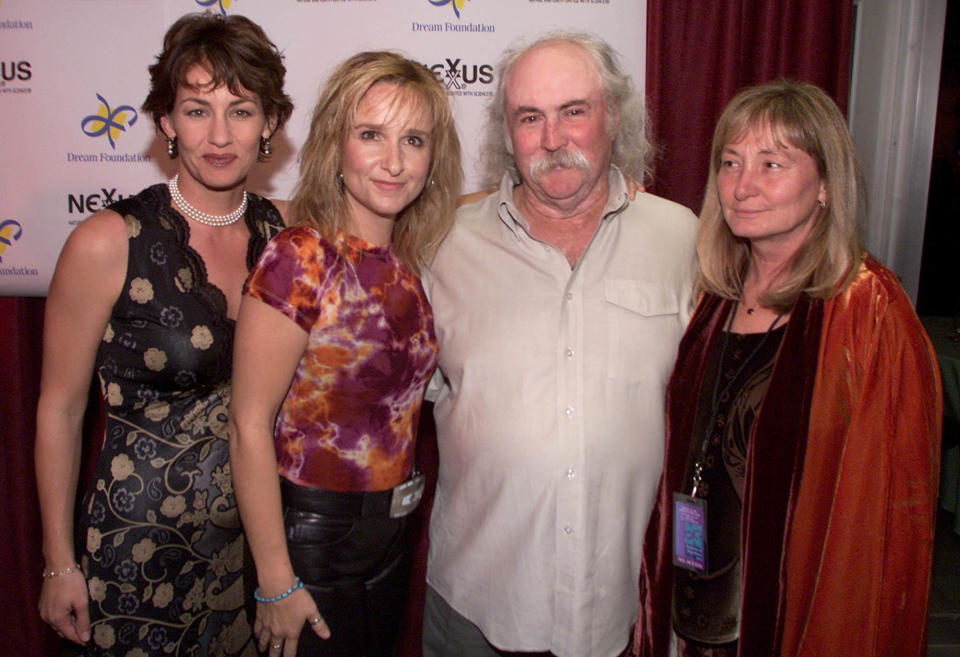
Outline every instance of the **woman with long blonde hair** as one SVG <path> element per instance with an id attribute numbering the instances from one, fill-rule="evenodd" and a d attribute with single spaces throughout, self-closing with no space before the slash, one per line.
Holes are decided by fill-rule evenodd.
<path id="1" fill-rule="evenodd" d="M 862 250 L 855 229 L 864 196 L 853 143 L 839 109 L 821 89 L 806 83 L 779 81 L 742 90 L 723 111 L 714 135 L 706 194 L 698 231 L 700 303 L 681 343 L 668 388 L 665 467 L 646 537 L 640 581 L 640 608 L 635 639 L 636 654 L 647 657 L 806 656 L 889 655 L 921 657 L 927 652 L 924 640 L 936 501 L 942 399 L 934 350 L 895 275 Z"/>
<path id="2" fill-rule="evenodd" d="M 271 655 L 391 656 L 395 647 L 406 594 L 406 517 L 415 507 L 424 483 L 413 467 L 414 441 L 424 389 L 438 358 L 431 311 L 417 277 L 450 227 L 461 180 L 459 144 L 445 90 L 430 71 L 418 63 L 389 52 L 367 52 L 352 57 L 337 68 L 321 93 L 301 159 L 301 176 L 290 210 L 294 225 L 271 241 L 247 282 L 238 325 L 234 369 L 235 403 L 230 420 L 231 451 L 238 501 L 250 549 L 250 583 L 257 582 L 255 634 Z"/>

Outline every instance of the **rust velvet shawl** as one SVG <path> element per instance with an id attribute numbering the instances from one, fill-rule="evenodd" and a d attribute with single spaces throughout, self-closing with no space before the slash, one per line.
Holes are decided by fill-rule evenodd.
<path id="1" fill-rule="evenodd" d="M 942 396 L 934 352 L 908 299 L 893 273 L 868 257 L 846 291 L 824 302 L 801 297 L 792 313 L 763 403 L 751 430 L 745 484 L 742 527 L 743 585 L 739 654 L 745 657 L 778 656 L 842 657 L 859 656 L 920 657 L 925 654 L 925 630 L 939 466 Z M 646 535 L 640 579 L 640 605 L 634 643 L 635 655 L 665 657 L 669 653 L 673 567 L 671 553 L 671 495 L 681 487 L 705 362 L 721 333 L 731 303 L 708 295 L 702 299 L 683 340 L 667 392 L 667 445 L 664 471 Z"/>

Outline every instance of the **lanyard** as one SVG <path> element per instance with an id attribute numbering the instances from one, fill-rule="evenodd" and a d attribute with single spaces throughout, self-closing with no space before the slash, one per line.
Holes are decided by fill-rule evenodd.
<path id="1" fill-rule="evenodd" d="M 743 361 L 726 383 L 721 388 L 720 383 L 723 371 L 723 363 L 731 329 L 740 302 L 735 300 L 727 323 L 724 330 L 711 402 L 711 411 L 708 422 L 705 426 L 704 438 L 701 444 L 698 456 L 693 467 L 692 486 L 690 494 L 691 499 L 696 497 L 701 483 L 705 460 L 709 447 L 713 426 L 719 411 L 719 400 L 727 392 L 749 363 L 763 347 L 777 323 L 783 315 L 779 313 L 765 332 L 763 337 L 757 345 Z"/>

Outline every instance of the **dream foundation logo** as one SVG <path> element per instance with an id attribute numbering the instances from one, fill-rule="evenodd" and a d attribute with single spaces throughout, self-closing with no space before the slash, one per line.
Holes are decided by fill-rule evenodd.
<path id="1" fill-rule="evenodd" d="M 468 0 L 428 0 L 433 6 L 442 6 L 451 5 L 455 14 L 458 19 L 460 18 L 460 13 Z"/>
<path id="2" fill-rule="evenodd" d="M 95 114 L 87 116 L 81 121 L 81 129 L 88 137 L 97 138 L 105 134 L 112 149 L 116 150 L 116 140 L 121 132 L 126 132 L 126 127 L 135 125 L 138 117 L 137 111 L 131 105 L 122 105 L 112 110 L 106 99 L 98 93 L 96 97 L 100 101 L 100 105 Z M 129 120 L 127 114 L 131 114 Z"/>
<path id="3" fill-rule="evenodd" d="M 5 30 L 9 29 L 10 30 L 24 29 L 31 30 L 33 29 L 33 24 L 31 20 L 13 19 L 0 19 L 0 29 Z"/>
<path id="4" fill-rule="evenodd" d="M 10 219 L 0 222 L 0 263 L 3 263 L 3 257 L 8 247 L 12 246 L 13 242 L 19 240 L 23 232 L 21 224 L 14 220 Z"/>
<path id="5" fill-rule="evenodd" d="M 9 247 L 13 246 L 13 242 L 18 241 L 24 232 L 20 223 L 11 219 L 0 221 L 0 276 L 35 277 L 39 275 L 39 270 L 33 267 L 15 266 L 3 266 L 3 257 Z"/>
<path id="6" fill-rule="evenodd" d="M 100 140 L 103 136 L 113 152 L 87 153 L 67 153 L 67 162 L 110 162 L 127 163 L 150 162 L 151 156 L 140 153 L 116 153 L 118 139 L 131 127 L 135 125 L 138 119 L 138 114 L 135 108 L 129 105 L 120 105 L 113 109 L 105 97 L 97 92 L 96 97 L 100 104 L 95 113 L 84 117 L 80 123 L 81 130 L 87 137 Z"/>
<path id="7" fill-rule="evenodd" d="M 196 4 L 201 7 L 218 11 L 222 15 L 227 15 L 228 10 L 233 0 L 196 0 Z"/>
<path id="8" fill-rule="evenodd" d="M 22 30 L 20 29 L 30 30 L 35 29 L 31 20 L 18 19 L 6 17 L 0 19 L 0 30 Z M 0 0 L 0 8 L 3 4 L 3 0 Z"/>
<path id="9" fill-rule="evenodd" d="M 448 32 L 471 33 L 492 33 L 496 31 L 495 25 L 480 23 L 465 23 L 448 21 L 441 23 L 427 23 L 415 21 L 411 24 L 411 32 Z M 451 5 L 458 22 L 461 18 L 461 13 L 468 0 L 427 0 L 433 7 L 443 7 Z"/>

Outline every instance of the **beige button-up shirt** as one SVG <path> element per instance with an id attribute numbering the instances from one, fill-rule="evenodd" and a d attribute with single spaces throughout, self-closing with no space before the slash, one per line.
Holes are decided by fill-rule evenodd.
<path id="1" fill-rule="evenodd" d="M 696 217 L 684 207 L 645 193 L 630 202 L 620 173 L 611 167 L 609 197 L 596 234 L 572 271 L 562 251 L 532 237 L 512 200 L 512 181 L 505 176 L 498 193 L 463 208 L 423 283 L 433 306 L 440 356 L 434 390 L 440 461 L 439 481 L 431 520 L 428 582 L 455 609 L 477 625 L 493 645 L 509 651 L 550 651 L 561 657 L 611 657 L 624 649 L 636 613 L 642 541 L 663 461 L 665 386 L 690 312 Z"/>

